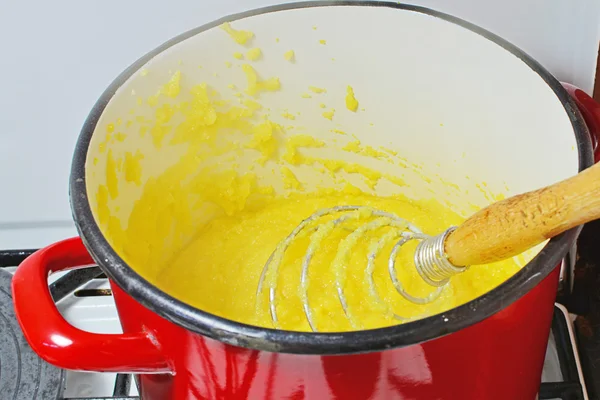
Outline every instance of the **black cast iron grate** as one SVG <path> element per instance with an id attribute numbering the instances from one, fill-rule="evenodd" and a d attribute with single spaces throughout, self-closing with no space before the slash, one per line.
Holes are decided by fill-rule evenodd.
<path id="1" fill-rule="evenodd" d="M 563 379 L 561 382 L 545 382 L 540 385 L 539 400 L 584 400 L 583 391 L 579 378 L 576 361 L 565 315 L 560 309 L 555 308 L 552 326 L 552 331 L 556 345 L 558 358 Z M 83 285 L 93 279 L 104 277 L 100 269 L 96 267 L 71 271 L 53 283 L 50 288 L 53 299 L 57 301 L 74 292 Z M 59 386 L 53 393 L 59 393 L 52 399 L 63 400 L 139 400 L 138 397 L 128 396 L 134 376 L 125 374 L 118 374 L 116 380 L 112 397 L 61 398 L 64 387 L 64 372 L 49 366 L 48 370 L 56 376 L 61 377 L 54 383 Z M 0 252 L 0 268 L 19 265 L 28 255 L 32 254 L 34 250 L 9 250 Z M 46 400 L 51 397 L 35 397 L 31 395 L 28 397 L 14 397 L 18 400 Z M 111 294 L 104 290 L 84 294 L 90 296 Z M 46 368 L 47 364 L 37 358 L 34 363 L 42 365 Z M 0 361 L 3 361 L 4 349 L 0 347 Z M 23 340 L 24 351 L 32 352 Z M 0 388 L 2 388 L 2 377 L 0 368 Z M 39 374 L 38 379 L 46 379 L 43 375 Z M 19 330 L 18 334 L 22 336 Z"/>

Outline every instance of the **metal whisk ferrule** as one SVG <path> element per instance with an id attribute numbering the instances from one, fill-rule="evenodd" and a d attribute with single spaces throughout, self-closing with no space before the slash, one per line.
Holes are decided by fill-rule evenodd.
<path id="1" fill-rule="evenodd" d="M 451 277 L 465 271 L 468 267 L 458 267 L 454 265 L 449 261 L 444 249 L 445 241 L 447 237 L 457 227 L 451 227 L 441 234 L 427 238 L 421 241 L 417 246 L 414 257 L 415 266 L 421 278 L 431 286 L 440 287 L 446 285 Z"/>

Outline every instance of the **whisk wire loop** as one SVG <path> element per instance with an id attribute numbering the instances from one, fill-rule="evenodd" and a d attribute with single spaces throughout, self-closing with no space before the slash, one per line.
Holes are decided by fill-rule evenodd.
<path id="1" fill-rule="evenodd" d="M 256 292 L 258 313 L 262 310 L 262 294 L 265 284 L 268 288 L 269 310 L 274 329 L 280 328 L 277 312 L 276 299 L 278 272 L 286 251 L 293 242 L 307 230 L 312 233 L 307 250 L 302 260 L 299 293 L 304 313 L 310 328 L 314 332 L 318 331 L 308 296 L 310 264 L 323 239 L 337 227 L 351 221 L 358 221 L 363 217 L 369 217 L 370 221 L 361 224 L 355 228 L 344 228 L 351 232 L 340 244 L 332 265 L 336 276 L 336 289 L 340 303 L 346 317 L 354 329 L 360 329 L 361 325 L 353 316 L 344 292 L 345 282 L 345 264 L 352 248 L 362 240 L 364 235 L 382 228 L 391 228 L 381 237 L 373 241 L 368 252 L 365 276 L 371 297 L 384 309 L 388 315 L 399 321 L 407 321 L 415 317 L 405 317 L 395 314 L 379 295 L 374 279 L 374 271 L 375 259 L 389 241 L 397 240 L 390 253 L 388 260 L 388 272 L 396 291 L 405 299 L 416 304 L 427 304 L 439 297 L 451 276 L 464 271 L 467 267 L 456 267 L 449 262 L 444 250 L 445 238 L 456 228 L 451 228 L 439 235 L 432 237 L 423 233 L 418 227 L 398 216 L 388 212 L 364 206 L 345 205 L 319 210 L 301 222 L 276 248 L 271 254 L 262 271 Z M 419 241 L 414 256 L 415 267 L 420 277 L 436 290 L 424 297 L 417 297 L 407 292 L 398 278 L 396 267 L 396 261 L 400 248 L 411 239 Z M 321 218 L 340 213 L 347 213 L 323 223 L 316 223 Z"/>

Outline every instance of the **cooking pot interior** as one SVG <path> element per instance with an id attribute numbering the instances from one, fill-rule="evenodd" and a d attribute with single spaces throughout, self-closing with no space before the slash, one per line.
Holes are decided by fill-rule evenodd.
<path id="1" fill-rule="evenodd" d="M 563 105 L 547 82 L 517 56 L 480 34 L 455 23 L 418 11 L 357 5 L 298 8 L 243 17 L 224 26 L 220 22 L 170 43 L 138 70 L 124 73 L 123 82 L 101 113 L 89 146 L 86 165 L 86 189 L 94 217 L 111 246 L 136 271 L 160 289 L 159 272 L 186 246 L 210 219 L 255 207 L 262 199 L 296 193 L 355 190 L 379 196 L 404 195 L 412 199 L 435 199 L 465 217 L 477 209 L 503 197 L 535 189 L 575 174 L 579 165 L 573 127 Z M 522 264 L 536 254 L 540 247 L 520 258 Z"/>

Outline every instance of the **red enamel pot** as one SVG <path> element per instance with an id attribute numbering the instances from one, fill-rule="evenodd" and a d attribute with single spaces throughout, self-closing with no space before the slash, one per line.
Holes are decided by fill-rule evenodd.
<path id="1" fill-rule="evenodd" d="M 75 152 L 70 183 L 71 205 L 80 237 L 59 242 L 33 254 L 18 269 L 12 282 L 16 313 L 29 344 L 43 359 L 63 369 L 139 373 L 142 399 L 432 399 L 455 400 L 534 399 L 538 392 L 558 282 L 559 264 L 577 237 L 578 229 L 567 232 L 534 249 L 521 270 L 485 295 L 438 315 L 386 328 L 342 333 L 311 333 L 269 329 L 235 322 L 198 309 L 164 292 L 150 271 L 153 258 L 137 262 L 115 235 L 114 224 L 124 227 L 142 190 L 177 161 L 176 152 L 162 138 L 160 131 L 141 132 L 136 120 L 126 122 L 131 113 L 150 119 L 157 111 L 146 100 L 176 71 L 181 69 L 182 94 L 202 80 L 223 93 L 229 84 L 245 85 L 233 53 L 247 51 L 218 27 L 224 22 L 255 33 L 252 46 L 261 47 L 264 58 L 254 65 L 261 76 L 279 75 L 282 90 L 260 96 L 264 106 L 277 116 L 290 106 L 302 111 L 298 118 L 326 141 L 331 130 L 353 130 L 361 142 L 375 146 L 384 144 L 403 150 L 415 164 L 438 165 L 437 173 L 464 189 L 458 195 L 467 196 L 469 184 L 485 181 L 490 190 L 505 190 L 506 195 L 516 194 L 567 178 L 592 164 L 600 132 L 600 106 L 582 91 L 560 83 L 521 50 L 485 30 L 451 16 L 423 8 L 393 3 L 329 2 L 286 4 L 231 16 L 180 35 L 135 62 L 112 83 L 94 107 L 84 125 Z M 94 334 L 74 328 L 60 316 L 47 288 L 47 275 L 96 263 L 110 279 L 124 334 Z M 334 120 L 310 117 L 315 104 L 300 96 L 310 85 L 328 88 L 324 100 L 343 99 L 350 83 L 365 110 L 355 113 L 336 112 Z M 109 166 L 140 150 L 145 156 L 141 174 Z M 147 230 L 156 230 L 166 210 L 148 210 Z M 295 50 L 295 64 L 282 56 L 289 49 Z M 481 207 L 491 201 L 481 197 L 472 200 Z"/>

